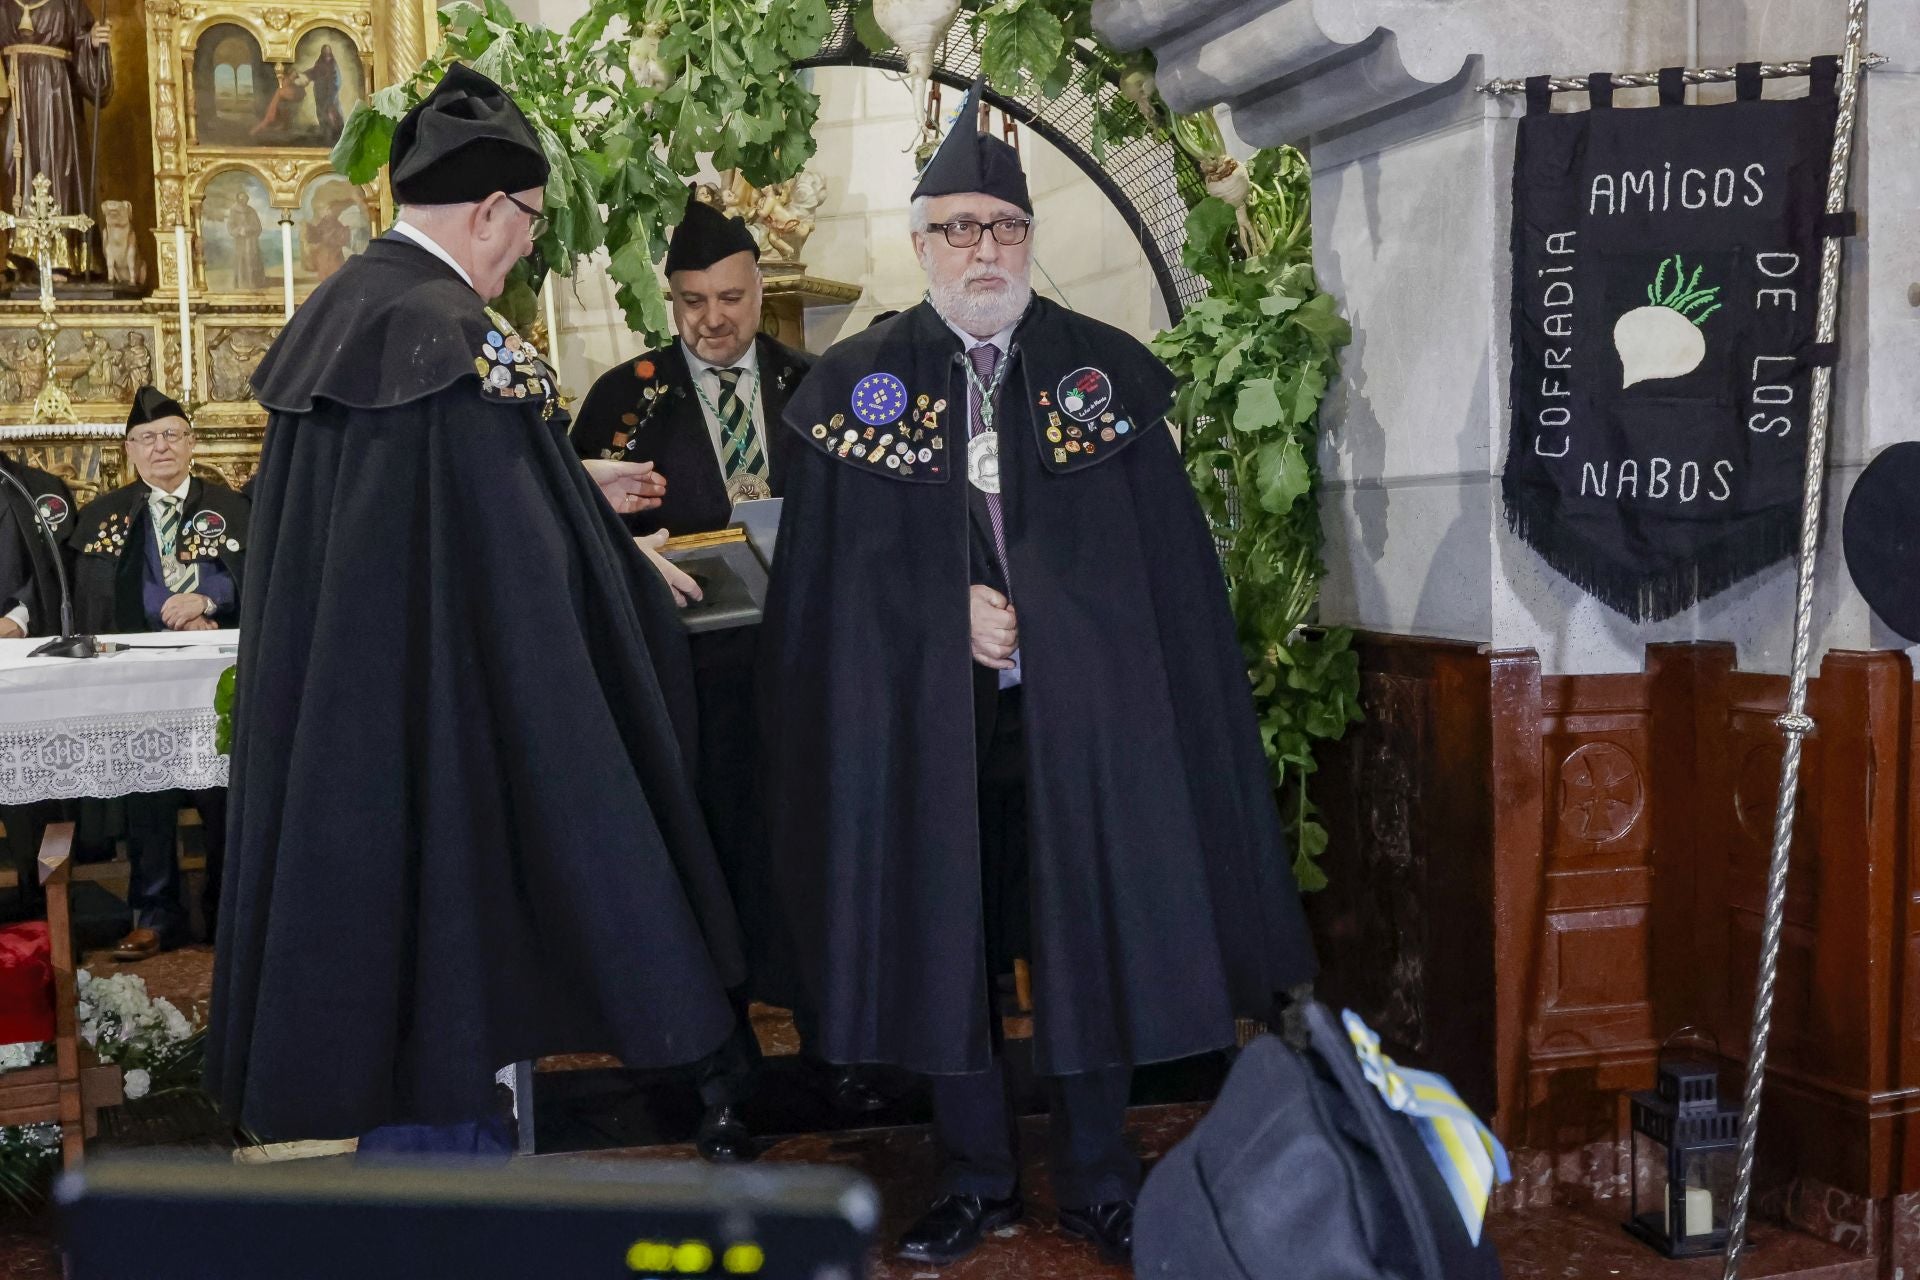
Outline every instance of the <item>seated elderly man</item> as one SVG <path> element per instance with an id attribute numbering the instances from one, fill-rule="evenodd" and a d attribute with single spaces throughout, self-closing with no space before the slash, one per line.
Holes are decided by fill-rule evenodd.
<path id="1" fill-rule="evenodd" d="M 236 626 L 248 538 L 249 500 L 218 481 L 193 475 L 195 436 L 185 408 L 152 386 L 140 387 L 129 415 L 125 449 L 136 480 L 91 502 L 79 513 L 68 541 L 75 557 L 73 584 L 76 627 L 83 633 L 204 630 Z M 179 808 L 190 802 L 202 819 L 206 856 L 205 912 L 211 929 L 216 914 L 225 840 L 226 794 L 224 789 L 136 793 L 122 799 L 130 864 L 129 905 L 134 914 L 133 928 L 116 946 L 117 959 L 145 959 L 184 942 L 189 918 L 182 902 L 177 848 Z"/>

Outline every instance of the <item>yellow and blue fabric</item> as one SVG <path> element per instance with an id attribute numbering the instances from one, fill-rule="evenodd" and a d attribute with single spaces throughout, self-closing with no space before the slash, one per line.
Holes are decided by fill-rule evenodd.
<path id="1" fill-rule="evenodd" d="M 1424 1147 L 1438 1168 L 1474 1243 L 1478 1245 L 1492 1188 L 1512 1178 L 1505 1148 L 1464 1102 L 1444 1076 L 1402 1067 L 1382 1052 L 1380 1038 L 1351 1010 L 1342 1010 L 1342 1019 L 1364 1074 L 1390 1108 L 1411 1119 Z"/>

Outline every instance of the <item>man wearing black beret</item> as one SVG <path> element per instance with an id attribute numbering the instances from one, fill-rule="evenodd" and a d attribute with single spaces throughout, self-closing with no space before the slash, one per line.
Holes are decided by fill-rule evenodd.
<path id="1" fill-rule="evenodd" d="M 812 358 L 758 332 L 763 296 L 758 247 L 745 223 L 700 200 L 691 186 L 684 214 L 670 241 L 665 263 L 677 341 L 611 368 L 596 381 L 573 425 L 573 445 L 584 459 L 631 459 L 652 462 L 669 487 L 659 507 L 627 517 L 630 530 L 649 537 L 703 533 L 728 526 L 735 503 L 779 495 L 794 438 L 777 425 Z M 745 627 L 691 636 L 700 724 L 698 779 L 702 803 L 741 921 L 749 961 L 751 993 L 776 1005 L 791 1005 L 795 998 L 778 945 L 757 795 L 758 760 L 752 685 L 757 628 Z M 755 1149 L 736 1104 L 758 1054 L 749 1030 L 700 1073 L 705 1113 L 696 1143 L 705 1157 L 722 1163 L 750 1159 Z M 829 1088 L 845 1110 L 868 1111 L 884 1104 L 854 1069 L 836 1071 Z M 734 993 L 743 1020 L 748 990 Z"/>
<path id="2" fill-rule="evenodd" d="M 360 1138 L 360 1150 L 498 1151 L 509 1142 L 493 1081 L 507 1064 L 567 1052 L 611 1052 L 634 1069 L 684 1066 L 717 1050 L 734 1028 L 727 992 L 744 978 L 737 926 L 691 783 L 693 695 L 684 632 L 670 593 L 617 516 L 659 496 L 648 466 L 600 460 L 583 467 L 566 443 L 567 416 L 552 369 L 489 303 L 540 231 L 549 166 L 539 134 L 499 85 L 459 65 L 396 128 L 389 165 L 399 223 L 316 289 L 258 367 L 253 388 L 270 415 L 261 459 L 235 700 L 232 835 L 207 1049 L 209 1088 L 234 1119 L 272 1139 Z"/>
<path id="3" fill-rule="evenodd" d="M 72 577 L 75 625 L 84 634 L 207 630 L 237 625 L 239 596 L 249 541 L 249 501 L 223 483 L 193 474 L 194 431 L 186 408 L 153 386 L 140 387 L 127 420 L 126 455 L 136 480 L 94 500 L 77 514 L 67 540 L 75 557 Z M 216 921 L 225 827 L 226 791 L 211 789 L 130 794 L 123 802 L 130 867 L 129 898 L 135 926 L 116 945 L 117 960 L 145 960 L 186 940 L 188 917 L 182 898 L 177 854 L 178 809 L 190 802 L 202 818 L 207 872 L 203 904 L 210 929 Z"/>

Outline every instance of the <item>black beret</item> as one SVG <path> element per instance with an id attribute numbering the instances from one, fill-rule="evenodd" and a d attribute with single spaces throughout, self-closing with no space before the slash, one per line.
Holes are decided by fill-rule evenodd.
<path id="1" fill-rule="evenodd" d="M 455 64 L 429 95 L 396 125 L 390 151 L 390 183 L 396 203 L 426 206 L 477 202 L 497 192 L 514 192 L 545 187 L 550 167 L 537 137 L 521 110 L 498 84 L 463 64 Z"/>
<path id="2" fill-rule="evenodd" d="M 914 198 L 978 192 L 1000 198 L 1030 214 L 1033 210 L 1027 182 L 1017 150 L 1001 139 L 978 132 L 979 108 L 983 85 L 977 78 L 955 123 L 926 166 L 912 194 Z"/>
<path id="3" fill-rule="evenodd" d="M 758 260 L 760 250 L 742 219 L 736 216 L 728 216 L 698 198 L 696 185 L 690 183 L 686 208 L 681 221 L 671 234 L 664 269 L 668 275 L 684 270 L 703 271 L 722 259 L 741 252 L 749 252 Z"/>
<path id="4" fill-rule="evenodd" d="M 127 431 L 131 432 L 135 427 L 161 419 L 176 417 L 187 420 L 189 416 L 186 409 L 176 401 L 151 385 L 142 385 L 135 394 L 127 422 Z"/>

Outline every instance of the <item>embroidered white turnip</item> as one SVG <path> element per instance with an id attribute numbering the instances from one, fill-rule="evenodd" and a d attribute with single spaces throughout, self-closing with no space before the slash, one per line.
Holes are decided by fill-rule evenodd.
<path id="1" fill-rule="evenodd" d="M 1622 362 L 1624 388 L 1640 382 L 1680 377 L 1695 371 L 1706 357 L 1706 343 L 1699 326 L 1722 305 L 1717 300 L 1719 287 L 1698 288 L 1702 269 L 1697 266 L 1689 278 L 1678 254 L 1660 264 L 1655 281 L 1647 288 L 1648 305 L 1628 311 L 1619 318 L 1613 329 L 1614 344 Z M 1670 265 L 1676 278 L 1668 289 L 1666 278 Z"/>

